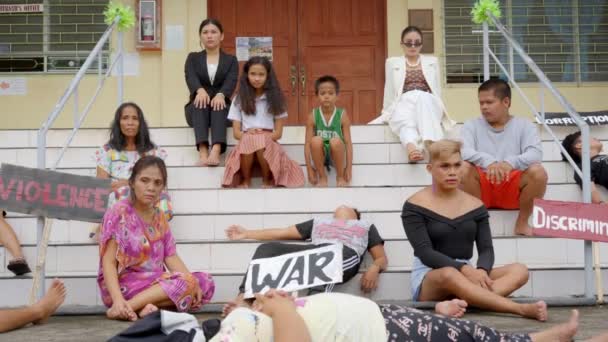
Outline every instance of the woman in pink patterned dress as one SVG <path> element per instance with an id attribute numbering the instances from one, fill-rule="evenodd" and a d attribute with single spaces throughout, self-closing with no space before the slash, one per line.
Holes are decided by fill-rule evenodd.
<path id="1" fill-rule="evenodd" d="M 108 307 L 107 317 L 111 319 L 124 320 L 134 320 L 160 308 L 169 308 L 181 311 L 191 311 L 199 308 L 210 300 L 214 293 L 215 285 L 211 275 L 201 272 L 190 272 L 176 252 L 176 244 L 165 216 L 155 204 L 167 183 L 167 171 L 163 160 L 154 156 L 145 156 L 135 164 L 128 182 L 130 189 L 130 198 L 118 202 L 106 212 L 103 220 L 100 239 L 100 263 L 98 275 L 98 284 L 104 304 Z"/>

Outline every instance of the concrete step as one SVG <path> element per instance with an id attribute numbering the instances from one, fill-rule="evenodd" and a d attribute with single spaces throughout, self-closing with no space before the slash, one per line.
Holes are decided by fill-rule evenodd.
<path id="1" fill-rule="evenodd" d="M 215 241 L 222 242 L 226 240 L 224 231 L 230 224 L 239 224 L 252 229 L 274 228 L 285 227 L 317 217 L 331 217 L 333 212 L 326 211 L 322 212 L 296 213 L 261 213 L 197 214 L 177 214 L 171 222 L 172 233 L 178 242 L 204 241 Z M 95 224 L 87 222 L 59 220 L 54 220 L 50 238 L 50 244 L 90 244 L 89 232 Z M 362 216 L 375 224 L 383 238 L 389 240 L 402 239 L 406 238 L 402 225 L 401 216 L 401 209 L 392 211 L 365 211 Z M 36 245 L 36 218 L 30 215 L 21 215 L 14 213 L 9 213 L 7 220 L 13 227 L 22 245 Z M 512 237 L 517 211 L 490 210 L 490 222 L 493 238 Z"/>
<path id="2" fill-rule="evenodd" d="M 162 146 L 193 146 L 195 141 L 192 128 L 186 127 L 164 127 L 162 128 L 151 128 L 151 136 L 154 142 Z M 353 143 L 383 143 L 387 142 L 398 143 L 399 141 L 387 125 L 352 125 L 351 132 Z M 0 147 L 37 147 L 37 130 L 0 130 Z M 72 143 L 71 147 L 94 147 L 99 146 L 107 142 L 109 135 L 109 128 L 86 128 L 78 131 Z M 305 126 L 288 126 L 284 128 L 283 137 L 280 142 L 284 144 L 302 144 L 305 136 Z M 71 129 L 52 129 L 48 132 L 47 141 L 47 147 L 58 147 L 63 146 L 66 139 L 71 133 Z M 608 126 L 591 126 L 591 134 L 601 140 L 608 140 Z M 554 134 L 560 139 L 578 129 L 575 127 L 553 127 Z M 552 141 L 551 135 L 539 127 L 542 139 L 546 141 Z M 228 144 L 234 145 L 232 129 L 227 130 Z M 453 134 L 457 136 L 462 125 L 458 124 Z"/>
<path id="3" fill-rule="evenodd" d="M 398 186 L 425 186 L 431 184 L 431 178 L 424 164 L 353 164 L 351 187 Z M 191 166 L 168 166 L 168 190 L 181 189 L 220 189 L 224 174 L 225 167 L 210 168 Z M 574 184 L 574 171 L 567 163 L 559 161 L 544 162 L 543 165 L 547 171 L 550 184 Z M 67 168 L 57 169 L 57 171 L 86 176 L 96 176 L 96 168 L 90 167 L 88 168 Z M 336 169 L 332 168 L 328 175 L 330 187 L 335 187 Z M 252 187 L 257 188 L 261 187 L 262 179 L 256 176 L 252 181 Z M 306 166 L 301 166 L 302 170 L 306 174 Z M 312 187 L 307 181 L 304 187 Z"/>
<path id="4" fill-rule="evenodd" d="M 407 158 L 404 148 L 398 143 L 366 143 L 353 145 L 353 164 L 407 164 Z M 72 147 L 66 151 L 58 168 L 95 168 L 96 164 L 94 158 L 95 152 L 99 147 Z M 186 167 L 196 166 L 198 155 L 197 150 L 190 146 L 164 147 L 168 154 L 166 162 L 169 167 L 175 166 Z M 32 148 L 0 148 L 0 158 L 2 162 L 32 167 L 36 167 L 36 150 Z M 304 148 L 302 144 L 282 145 L 289 157 L 301 165 L 305 165 Z M 561 161 L 561 154 L 558 146 L 551 142 L 543 142 L 543 161 Z M 47 166 L 51 167 L 59 156 L 60 148 L 48 148 L 47 153 Z M 222 165 L 227 154 L 223 154 L 221 160 Z M 605 149 L 608 149 L 608 141 L 604 141 Z M 233 147 L 228 147 L 229 152 Z"/>
<path id="5" fill-rule="evenodd" d="M 528 283 L 513 294 L 513 297 L 565 297 L 580 296 L 584 294 L 584 273 L 582 269 L 569 269 L 561 269 L 531 270 Z M 410 272 L 385 272 L 380 275 L 379 288 L 370 295 L 363 294 L 359 288 L 361 273 L 348 283 L 337 288 L 337 291 L 346 292 L 364 296 L 380 301 L 401 300 L 410 300 Z M 68 290 L 64 305 L 74 305 L 95 306 L 102 305 L 96 281 L 96 276 L 92 274 L 86 275 L 70 275 L 49 273 L 49 277 L 46 282 L 47 288 L 53 277 L 61 277 L 64 281 Z M 23 306 L 27 303 L 32 282 L 31 278 L 11 278 L 1 279 L 3 291 L 0 291 L 0 302 L 3 307 Z M 216 285 L 216 291 L 211 303 L 221 303 L 234 299 L 243 274 L 216 274 L 214 278 Z M 603 275 L 604 293 L 608 292 L 608 272 L 604 269 Z"/>
<path id="6" fill-rule="evenodd" d="M 544 238 L 527 238 L 506 237 L 494 240 L 495 264 L 499 266 L 515 262 L 519 262 L 534 268 L 547 268 L 582 267 L 584 263 L 583 254 L 583 242 L 575 240 Z M 191 271 L 204 271 L 212 273 L 239 273 L 244 272 L 255 250 L 261 243 L 256 241 L 231 242 L 205 241 L 178 242 L 178 253 Z M 93 273 L 97 271 L 99 260 L 97 244 L 58 244 L 60 245 L 48 245 L 46 267 L 47 272 L 61 273 L 88 272 Z M 389 270 L 396 271 L 410 270 L 413 258 L 413 250 L 409 242 L 405 239 L 385 241 L 385 248 L 389 262 Z M 32 262 L 36 259 L 36 246 L 27 246 L 23 248 L 26 258 Z M 602 248 L 602 253 L 600 259 L 602 264 L 608 266 L 608 248 Z M 3 266 L 0 270 L 0 276 L 6 276 L 12 274 Z M 8 263 L 7 251 L 0 248 L 0 254 L 5 256 L 3 265 Z M 366 255 L 365 264 L 372 260 Z"/>

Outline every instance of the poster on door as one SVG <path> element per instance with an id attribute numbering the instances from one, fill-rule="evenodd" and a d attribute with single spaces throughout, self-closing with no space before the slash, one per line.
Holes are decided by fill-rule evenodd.
<path id="1" fill-rule="evenodd" d="M 272 37 L 236 37 L 236 54 L 238 61 L 246 61 L 255 56 L 260 56 L 265 57 L 272 61 L 272 54 L 273 50 L 272 45 Z"/>

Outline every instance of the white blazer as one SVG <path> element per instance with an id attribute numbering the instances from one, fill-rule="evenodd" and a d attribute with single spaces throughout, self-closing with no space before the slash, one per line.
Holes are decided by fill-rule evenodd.
<path id="1" fill-rule="evenodd" d="M 380 116 L 369 123 L 371 124 L 388 123 L 395 106 L 403 92 L 403 87 L 406 76 L 406 60 L 404 55 L 397 57 L 390 57 L 386 60 L 385 67 L 385 81 L 383 107 Z M 433 95 L 438 99 L 441 104 L 445 114 L 442 123 L 447 130 L 451 129 L 455 123 L 449 118 L 441 97 L 441 78 L 439 61 L 435 56 L 429 55 L 420 55 L 422 71 L 427 83 L 429 86 Z"/>

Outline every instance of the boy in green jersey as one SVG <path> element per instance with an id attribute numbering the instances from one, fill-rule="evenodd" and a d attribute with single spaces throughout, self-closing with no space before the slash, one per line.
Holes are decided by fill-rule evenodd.
<path id="1" fill-rule="evenodd" d="M 308 180 L 313 185 L 323 187 L 328 186 L 327 172 L 333 164 L 336 169 L 336 186 L 341 187 L 349 186 L 352 176 L 352 161 L 353 151 L 350 128 L 350 120 L 343 108 L 335 107 L 339 91 L 339 82 L 334 76 L 323 76 L 315 81 L 315 92 L 321 105 L 314 109 L 308 118 L 306 126 L 305 152 Z"/>

